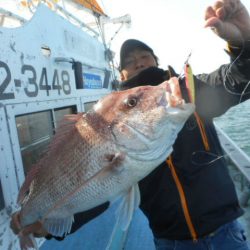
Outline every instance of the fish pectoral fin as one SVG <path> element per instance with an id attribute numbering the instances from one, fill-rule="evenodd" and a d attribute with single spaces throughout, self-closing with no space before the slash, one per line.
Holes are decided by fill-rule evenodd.
<path id="1" fill-rule="evenodd" d="M 117 222 L 122 230 L 125 231 L 127 230 L 131 222 L 135 209 L 139 207 L 140 201 L 140 193 L 139 189 L 138 184 L 134 184 L 123 197 L 121 201 L 120 205 L 117 211 Z"/>
<path id="2" fill-rule="evenodd" d="M 107 154 L 106 153 L 105 158 L 108 162 L 108 168 L 105 169 L 108 171 L 112 170 L 110 171 L 120 172 L 124 169 L 123 164 L 122 164 L 125 158 L 125 154 L 120 152 L 119 153 L 111 154 Z"/>
<path id="3" fill-rule="evenodd" d="M 69 233 L 71 229 L 72 225 L 72 224 L 74 221 L 74 216 L 69 216 L 71 217 L 63 218 L 46 218 L 43 223 L 44 228 L 51 234 L 54 236 L 58 236 L 61 237 L 64 235 Z"/>
<path id="4" fill-rule="evenodd" d="M 69 205 L 71 203 L 75 203 L 71 201 L 80 193 L 89 192 L 87 191 L 91 192 L 92 186 L 97 184 L 101 182 L 105 182 L 106 178 L 110 178 L 110 175 L 118 175 L 124 170 L 124 166 L 123 161 L 124 163 L 125 154 L 120 152 L 110 156 L 105 160 L 110 159 L 107 164 L 105 161 L 106 165 L 100 170 L 88 179 L 78 183 L 79 184 L 74 187 L 74 189 L 68 191 L 68 193 L 64 194 L 64 196 L 57 200 L 51 207 L 44 216 L 43 218 L 50 218 L 51 214 L 56 210 L 61 208 L 61 207 Z M 57 224 L 57 222 L 54 223 Z"/>

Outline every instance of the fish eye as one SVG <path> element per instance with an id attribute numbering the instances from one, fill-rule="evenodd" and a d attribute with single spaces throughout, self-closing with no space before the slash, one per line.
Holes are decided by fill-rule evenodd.
<path id="1" fill-rule="evenodd" d="M 127 106 L 131 108 L 136 106 L 137 102 L 137 98 L 135 97 L 128 97 L 124 102 Z"/>

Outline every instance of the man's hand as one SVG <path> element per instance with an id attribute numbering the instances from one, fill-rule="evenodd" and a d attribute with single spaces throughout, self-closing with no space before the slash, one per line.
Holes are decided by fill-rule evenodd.
<path id="1" fill-rule="evenodd" d="M 19 234 L 26 235 L 32 234 L 36 237 L 44 237 L 48 235 L 48 233 L 43 227 L 41 222 L 39 221 L 36 222 L 23 228 L 21 228 L 20 221 L 20 214 L 21 213 L 17 212 L 13 214 L 10 223 L 10 227 L 15 234 Z"/>
<path id="2" fill-rule="evenodd" d="M 221 1 L 216 1 L 213 7 L 209 6 L 206 10 L 205 15 L 205 21 L 206 19 L 205 27 L 210 27 L 218 36 L 227 41 L 230 45 L 235 46 L 239 46 L 243 45 L 245 41 L 250 41 L 250 17 L 248 12 L 244 5 L 238 0 L 219 0 Z"/>

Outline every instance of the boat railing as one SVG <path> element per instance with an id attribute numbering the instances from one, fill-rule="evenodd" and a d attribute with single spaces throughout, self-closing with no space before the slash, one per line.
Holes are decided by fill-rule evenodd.
<path id="1" fill-rule="evenodd" d="M 233 163 L 246 179 L 250 184 L 250 157 L 241 149 L 239 147 L 218 125 L 214 125 L 216 126 L 217 133 L 224 151 L 225 151 L 226 156 L 230 158 L 230 159 Z"/>
<path id="2" fill-rule="evenodd" d="M 19 15 L 16 14 L 11 11 L 5 9 L 0 7 L 0 13 L 2 14 L 2 18 L 9 17 L 14 19 L 17 20 L 22 24 L 28 21 L 27 20 L 27 19 L 24 18 Z"/>
<path id="3" fill-rule="evenodd" d="M 98 38 L 100 35 L 99 31 L 97 31 L 93 28 L 91 27 L 72 12 L 68 11 L 66 7 L 65 8 L 65 3 L 61 6 L 53 1 L 53 11 L 67 19 L 71 22 L 83 29 L 85 31 Z M 3 21 L 5 17 L 10 18 L 16 21 L 19 21 L 20 25 L 22 25 L 28 21 L 33 15 L 35 11 L 34 10 L 33 12 L 31 8 L 26 8 L 26 11 L 21 14 L 17 14 L 14 7 L 13 6 L 13 10 L 8 10 L 7 8 L 1 7 L 0 8 L 0 14 L 2 14 Z M 92 13 L 89 15 L 93 17 L 96 21 L 97 15 L 97 14 Z M 81 7 L 81 11 L 84 12 L 89 12 L 82 5 Z M 30 18 L 28 18 L 24 17 L 23 15 L 25 15 Z M 44 4 L 46 4 L 46 2 L 40 1 Z M 37 8 L 37 6 L 33 6 L 33 8 Z M 88 13 L 84 13 L 85 15 Z"/>
<path id="4" fill-rule="evenodd" d="M 229 171 L 235 184 L 236 190 L 238 194 L 240 206 L 244 209 L 245 213 L 240 219 L 241 223 L 243 224 L 246 231 L 246 237 L 250 239 L 250 225 L 249 220 L 250 212 L 249 208 L 250 194 L 250 157 L 230 138 L 219 126 L 215 124 L 217 132 L 219 138 L 227 159 L 229 163 Z"/>
<path id="5" fill-rule="evenodd" d="M 92 28 L 90 26 L 83 22 L 78 18 L 64 8 L 55 3 L 54 4 L 55 6 L 57 10 L 58 10 L 62 13 L 67 17 L 72 19 L 82 28 L 86 28 L 85 32 L 86 31 L 89 31 L 93 33 L 95 35 L 93 36 L 99 37 L 99 33 Z"/>

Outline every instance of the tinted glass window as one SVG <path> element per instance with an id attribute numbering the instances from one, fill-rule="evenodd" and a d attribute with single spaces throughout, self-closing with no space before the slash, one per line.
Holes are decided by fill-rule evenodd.
<path id="1" fill-rule="evenodd" d="M 76 108 L 74 107 L 69 107 L 67 108 L 63 108 L 55 109 L 54 111 L 55 117 L 55 121 L 57 125 L 62 119 L 63 119 L 64 115 L 76 113 Z"/>
<path id="2" fill-rule="evenodd" d="M 94 102 L 88 102 L 84 103 L 84 108 L 85 112 L 89 111 L 93 106 L 96 102 L 97 101 L 92 101 Z"/>
<path id="3" fill-rule="evenodd" d="M 66 107 L 58 109 L 45 111 L 17 116 L 16 119 L 16 123 L 21 151 L 25 175 L 29 171 L 32 165 L 37 162 L 37 161 L 41 156 L 45 152 L 54 132 L 55 125 L 58 124 L 65 114 L 75 113 L 76 107 L 75 106 L 71 107 Z"/>
<path id="4" fill-rule="evenodd" d="M 37 158 L 44 152 L 53 134 L 53 130 L 52 115 L 51 111 L 45 111 L 41 112 L 28 114 L 16 117 L 16 123 L 21 151 L 24 168 L 25 174 L 30 170 L 31 165 L 35 163 Z"/>

